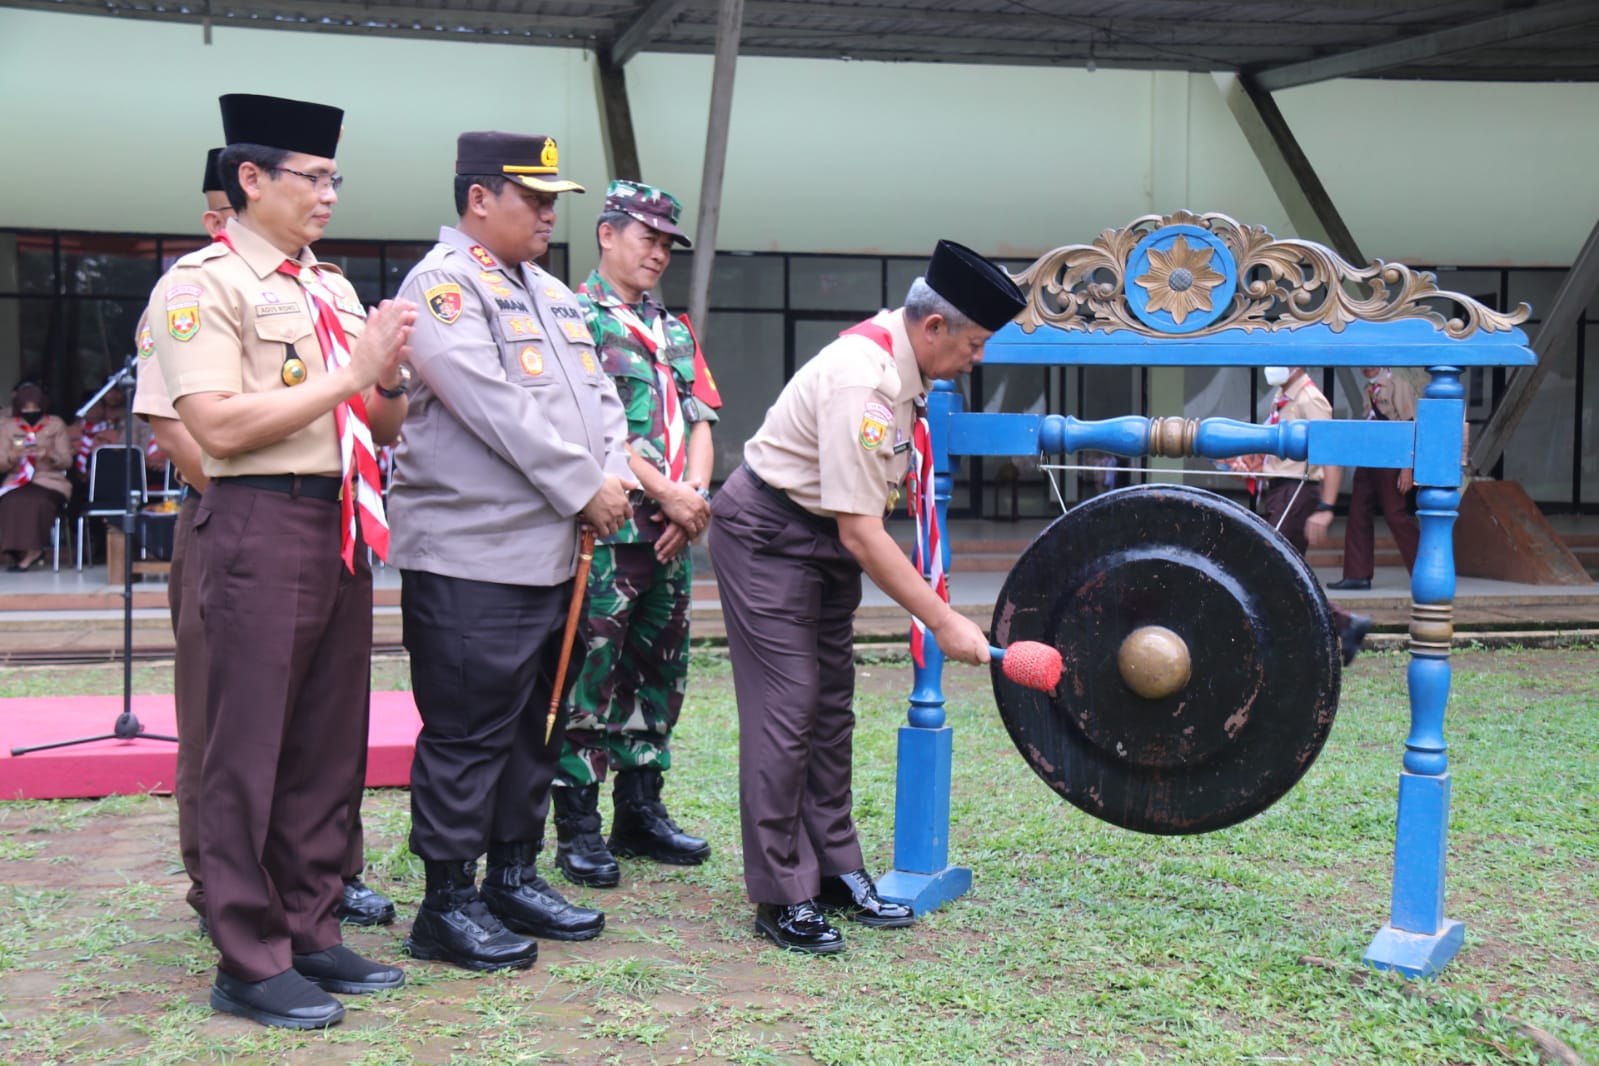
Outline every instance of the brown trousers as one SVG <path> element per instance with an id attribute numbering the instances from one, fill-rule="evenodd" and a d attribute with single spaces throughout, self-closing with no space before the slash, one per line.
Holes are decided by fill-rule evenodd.
<path id="1" fill-rule="evenodd" d="M 711 554 L 726 622 L 740 724 L 740 801 L 745 883 L 752 903 L 791 904 L 817 896 L 821 878 L 861 868 L 864 864 L 852 815 L 853 615 L 861 599 L 861 569 L 828 524 L 758 486 L 745 468 L 739 468 L 718 493 L 712 507 Z"/>
<path id="2" fill-rule="evenodd" d="M 1267 479 L 1261 498 L 1261 505 L 1266 521 L 1278 529 L 1303 557 L 1308 547 L 1307 522 L 1320 499 L 1320 487 L 1318 483 L 1284 479 Z M 1341 631 L 1349 626 L 1351 617 L 1348 612 L 1336 604 L 1328 601 L 1335 626 Z"/>
<path id="3" fill-rule="evenodd" d="M 195 517 L 199 510 L 200 494 L 190 490 L 182 503 L 175 530 L 168 585 L 168 599 L 175 642 L 174 665 L 174 701 L 178 740 L 175 792 L 177 801 L 180 856 L 191 885 L 185 898 L 196 914 L 205 915 L 205 897 L 200 862 L 201 773 L 206 740 L 206 672 L 205 635 L 198 591 L 200 567 L 192 555 Z M 358 877 L 364 869 L 364 837 L 359 813 L 366 755 L 363 749 L 357 794 L 352 798 L 352 826 L 342 871 L 342 881 Z"/>
<path id="4" fill-rule="evenodd" d="M 291 954 L 319 951 L 341 942 L 337 910 L 368 735 L 372 592 L 364 545 L 356 545 L 354 574 L 346 569 L 339 556 L 340 504 L 222 482 L 213 481 L 196 511 L 193 548 L 201 569 L 198 588 L 207 654 L 206 737 L 201 779 L 200 858 L 208 921 L 224 970 L 245 981 L 263 980 L 291 968 Z"/>
<path id="5" fill-rule="evenodd" d="M 1396 480 L 1399 471 L 1391 469 L 1357 468 L 1353 478 L 1349 510 L 1344 539 L 1343 578 L 1371 579 L 1374 571 L 1375 517 L 1379 508 L 1398 548 L 1407 571 L 1413 569 L 1419 541 L 1419 526 L 1408 510 L 1405 494 L 1400 492 Z"/>

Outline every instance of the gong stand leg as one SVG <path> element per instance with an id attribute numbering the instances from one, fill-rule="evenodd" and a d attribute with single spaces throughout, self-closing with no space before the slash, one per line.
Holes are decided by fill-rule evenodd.
<path id="1" fill-rule="evenodd" d="M 896 787 L 894 868 L 878 880 L 879 895 L 911 907 L 919 916 L 961 896 L 971 887 L 971 869 L 948 865 L 953 730 L 946 724 L 941 680 L 944 657 L 930 631 L 924 637 L 924 665 L 916 667 L 907 724 L 899 730 Z M 947 529 L 947 505 L 953 485 L 952 463 L 935 432 L 935 493 L 940 529 Z M 933 426 L 947 425 L 947 414 L 960 409 L 961 398 L 951 382 L 936 382 L 929 403 Z M 947 534 L 942 540 L 943 565 L 947 574 L 951 557 Z M 931 570 L 931 560 L 923 560 L 924 577 Z M 922 543 L 930 543 L 924 527 Z"/>
<path id="2" fill-rule="evenodd" d="M 1459 488 L 1463 442 L 1464 394 L 1457 368 L 1432 368 L 1432 382 L 1417 407 L 1415 477 L 1422 489 L 1418 492 L 1419 548 L 1412 576 L 1411 660 L 1408 670 L 1411 723 L 1400 778 L 1391 919 L 1377 934 L 1363 958 L 1368 965 L 1416 978 L 1437 974 L 1463 944 L 1464 924 L 1444 917 L 1447 832 L 1451 784 L 1443 728 L 1451 677 L 1452 616 L 1456 577 L 1451 538 L 1461 496 Z"/>

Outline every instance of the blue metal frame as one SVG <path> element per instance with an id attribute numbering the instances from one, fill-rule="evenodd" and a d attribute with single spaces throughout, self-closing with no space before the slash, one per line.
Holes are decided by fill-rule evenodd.
<path id="1" fill-rule="evenodd" d="M 1450 653 L 1455 576 L 1452 531 L 1461 497 L 1465 394 L 1460 375 L 1464 367 L 1529 365 L 1537 362 L 1521 329 L 1480 330 L 1455 340 L 1424 319 L 1387 321 L 1353 321 L 1336 330 L 1319 322 L 1291 330 L 1225 331 L 1197 337 L 1136 332 L 1006 327 L 990 339 L 984 361 L 990 364 L 1192 366 L 1421 366 L 1433 375 L 1412 423 L 1325 420 L 1265 426 L 1212 417 L 1192 425 L 1192 454 L 1215 460 L 1258 452 L 1324 465 L 1413 469 L 1418 490 L 1420 542 L 1412 579 L 1411 661 L 1408 672 L 1411 720 L 1400 777 L 1391 916 L 1364 954 L 1366 964 L 1412 977 L 1436 974 L 1461 947 L 1465 928 L 1443 914 L 1450 779 L 1443 725 L 1451 678 Z M 880 892 L 923 913 L 963 894 L 971 883 L 971 870 L 949 864 L 949 801 L 952 737 L 943 709 L 942 656 L 929 633 L 925 666 L 916 669 L 908 719 L 899 737 L 894 869 L 880 880 Z M 1091 422 L 1055 415 L 968 413 L 952 383 L 940 382 L 929 400 L 938 509 L 943 519 L 959 456 L 1060 454 L 1090 449 L 1130 457 L 1160 454 L 1161 420 L 1134 416 Z M 1210 242 L 1224 261 L 1223 276 L 1236 280 L 1226 249 Z M 1171 226 L 1138 243 L 1143 250 L 1162 232 L 1195 228 Z M 945 570 L 951 569 L 948 538 L 944 540 Z"/>

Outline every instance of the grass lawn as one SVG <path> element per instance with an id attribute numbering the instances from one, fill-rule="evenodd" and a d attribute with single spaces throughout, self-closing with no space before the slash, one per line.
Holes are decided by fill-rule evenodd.
<path id="1" fill-rule="evenodd" d="M 848 951 L 827 959 L 783 953 L 752 935 L 739 858 L 735 713 L 729 667 L 715 657 L 696 660 L 665 797 L 680 824 L 711 839 L 716 853 L 704 867 L 681 869 L 625 860 L 618 890 L 560 888 L 609 915 L 605 935 L 589 944 L 545 943 L 532 971 L 486 976 L 404 959 L 399 948 L 422 892 L 421 867 L 406 851 L 407 793 L 373 790 L 364 803 L 370 882 L 396 899 L 402 916 L 392 928 L 347 933 L 356 950 L 407 966 L 408 986 L 376 997 L 346 997 L 346 1023 L 325 1033 L 289 1033 L 211 1013 L 205 1002 L 216 958 L 183 903 L 173 801 L 168 796 L 0 804 L 0 1063 L 723 1063 L 1533 1063 L 1599 1056 L 1599 651 L 1460 652 L 1448 722 L 1453 789 L 1447 915 L 1466 923 L 1466 945 L 1438 979 L 1413 984 L 1363 969 L 1359 957 L 1388 914 L 1398 769 L 1408 722 L 1404 655 L 1364 655 L 1345 676 L 1342 709 L 1324 752 L 1298 787 L 1265 814 L 1219 833 L 1183 838 L 1144 837 L 1095 822 L 1040 783 L 1008 741 L 984 673 L 952 666 L 948 684 L 955 745 L 951 856 L 975 871 L 972 892 L 905 931 L 847 927 Z M 905 660 L 861 666 L 854 803 L 869 861 L 878 872 L 891 865 L 895 736 L 911 677 Z M 0 672 L 0 695 L 120 692 L 118 666 Z M 138 670 L 138 691 L 167 690 L 168 665 Z M 405 687 L 403 662 L 376 663 L 377 687 Z"/>

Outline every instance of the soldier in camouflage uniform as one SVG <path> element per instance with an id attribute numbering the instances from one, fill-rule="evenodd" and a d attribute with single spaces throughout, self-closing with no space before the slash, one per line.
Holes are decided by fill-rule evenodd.
<path id="1" fill-rule="evenodd" d="M 711 854 L 707 841 L 685 833 L 672 821 L 660 799 L 663 772 L 672 765 L 668 739 L 681 710 L 686 685 L 692 569 L 689 545 L 709 525 L 709 484 L 713 461 L 711 430 L 719 400 L 690 328 L 650 295 L 669 262 L 673 243 L 690 244 L 677 225 L 682 205 L 663 190 L 620 179 L 611 183 L 597 226 L 600 265 L 577 290 L 590 334 L 626 408 L 632 469 L 640 483 L 632 521 L 596 546 L 589 584 L 589 650 L 575 687 L 553 796 L 558 840 L 557 862 L 569 881 L 606 888 L 620 881 L 616 853 L 680 865 L 700 864 Z M 598 792 L 609 768 L 617 770 L 611 837 L 602 838 Z"/>

